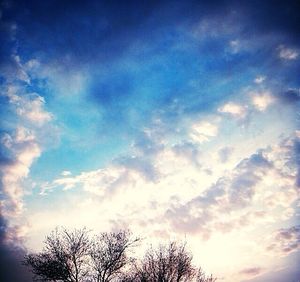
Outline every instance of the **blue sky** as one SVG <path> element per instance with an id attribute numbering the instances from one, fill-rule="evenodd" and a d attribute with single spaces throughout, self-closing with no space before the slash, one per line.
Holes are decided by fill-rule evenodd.
<path id="1" fill-rule="evenodd" d="M 147 235 L 147 243 L 185 238 L 193 250 L 196 261 L 223 281 L 279 281 L 296 281 L 300 274 L 297 265 L 300 247 L 299 204 L 300 163 L 299 158 L 300 49 L 299 40 L 300 27 L 297 1 L 85 1 L 4 1 L 0 7 L 0 46 L 1 170 L 1 248 L 14 270 L 17 255 L 9 251 L 17 245 L 21 254 L 24 248 L 39 250 L 45 235 L 60 224 L 71 228 L 86 226 L 96 231 L 104 231 L 131 226 L 133 232 Z M 25 281 L 24 276 L 13 278 L 17 281 Z"/>

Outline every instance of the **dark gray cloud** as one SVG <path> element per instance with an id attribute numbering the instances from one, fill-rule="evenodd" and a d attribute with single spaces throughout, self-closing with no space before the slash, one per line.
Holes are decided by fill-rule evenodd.
<path id="1" fill-rule="evenodd" d="M 27 267 L 21 264 L 27 251 L 22 247 L 23 243 L 20 239 L 17 234 L 17 230 L 9 228 L 7 219 L 3 216 L 3 210 L 0 205 L 0 282 L 26 282 L 32 281 L 32 277 Z M 0 159 L 0 171 L 1 169 L 0 178 L 0 198 L 3 202 L 6 209 L 14 210 L 14 206 L 9 202 L 12 200 L 6 197 L 6 193 L 3 189 L 4 187 L 2 182 L 3 176 L 2 170 L 6 166 L 12 165 L 15 163 L 8 154 L 7 150 L 4 149 L 1 141 L 0 146 L 1 150 Z"/>
<path id="2" fill-rule="evenodd" d="M 8 242 L 8 237 L 14 236 L 14 234 L 9 235 L 7 223 L 3 216 L 2 216 L 0 212 L 0 282 L 27 282 L 32 281 L 32 276 L 28 268 L 23 265 L 22 262 L 26 253 L 25 249 L 21 247 L 21 242 L 14 240 L 14 242 Z"/>
<path id="3" fill-rule="evenodd" d="M 278 96 L 279 100 L 287 104 L 292 104 L 292 105 L 299 102 L 300 100 L 300 89 L 289 89 L 285 91 L 280 93 Z"/>

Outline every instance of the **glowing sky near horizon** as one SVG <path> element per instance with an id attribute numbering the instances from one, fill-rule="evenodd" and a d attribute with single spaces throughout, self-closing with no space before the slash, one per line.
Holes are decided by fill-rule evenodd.
<path id="1" fill-rule="evenodd" d="M 13 246 L 38 251 L 42 248 L 44 237 L 57 226 L 72 228 L 85 226 L 97 232 L 127 228 L 144 238 L 144 245 L 185 239 L 193 254 L 195 263 L 225 282 L 297 282 L 300 276 L 299 266 L 300 256 L 299 195 L 300 179 L 300 139 L 299 116 L 300 94 L 300 19 L 297 1 L 68 1 L 48 1 L 2 1 L 0 7 L 0 79 L 1 139 L 0 162 L 1 171 L 0 208 L 0 261 L 11 265 L 10 269 L 16 268 Z M 14 281 L 28 281 L 24 277 Z"/>

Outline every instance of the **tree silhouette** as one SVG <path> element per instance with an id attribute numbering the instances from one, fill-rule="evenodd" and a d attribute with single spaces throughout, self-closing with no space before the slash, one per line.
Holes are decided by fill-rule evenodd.
<path id="1" fill-rule="evenodd" d="M 90 264 L 92 268 L 94 273 L 93 278 L 95 279 L 92 281 L 103 282 L 108 282 L 116 278 L 121 272 L 124 267 L 130 263 L 130 259 L 127 255 L 126 250 L 135 245 L 139 240 L 138 238 L 132 239 L 130 237 L 130 233 L 127 231 L 121 231 L 116 233 L 113 232 L 109 233 L 103 233 L 95 237 L 91 243 L 90 252 L 91 262 Z"/>
<path id="2" fill-rule="evenodd" d="M 140 281 L 147 281 L 151 282 L 158 281 L 172 282 L 187 281 L 191 281 L 194 274 L 194 269 L 191 263 L 192 259 L 191 254 L 186 251 L 185 245 L 179 245 L 172 241 L 168 246 L 161 246 L 156 250 L 152 248 L 148 250 L 145 256 L 140 265 L 136 267 L 137 272 L 137 276 Z"/>
<path id="3" fill-rule="evenodd" d="M 33 254 L 29 254 L 25 256 L 24 264 L 30 266 L 33 273 L 35 281 L 90 282 L 171 282 L 185 282 L 189 281 L 202 282 L 214 282 L 217 280 L 211 276 L 207 278 L 201 269 L 196 269 L 192 263 L 192 254 L 186 248 L 186 244 L 172 242 L 167 245 L 161 245 L 156 249 L 150 248 L 141 260 L 131 258 L 127 252 L 139 242 L 139 238 L 132 238 L 131 233 L 127 231 L 109 232 L 111 233 L 104 232 L 90 239 L 88 231 L 84 228 L 71 231 L 64 229 L 57 229 L 47 236 L 45 242 L 45 247 L 41 253 Z"/>
<path id="4" fill-rule="evenodd" d="M 142 260 L 134 263 L 131 270 L 121 279 L 121 282 L 189 282 L 193 281 L 198 282 L 214 282 L 217 280 L 211 276 L 207 277 L 204 273 L 201 268 L 197 269 L 192 263 L 192 254 L 186 250 L 186 244 L 181 244 L 176 242 L 172 242 L 167 245 L 161 245 L 156 249 L 150 248 L 146 253 Z"/>
<path id="5" fill-rule="evenodd" d="M 196 282 L 213 282 L 217 281 L 217 278 L 213 277 L 212 275 L 208 276 L 206 276 L 206 275 L 200 267 L 198 270 L 198 272 L 196 278 Z"/>
<path id="6" fill-rule="evenodd" d="M 86 266 L 86 259 L 89 253 L 89 249 L 90 243 L 87 230 L 85 229 L 75 229 L 74 231 L 70 232 L 65 229 L 57 229 L 47 236 L 45 242 L 45 246 L 43 252 L 38 254 L 30 254 L 25 257 L 25 264 L 31 266 L 32 270 L 36 277 L 36 280 L 45 281 L 54 281 L 75 282 L 84 281 L 84 278 L 88 275 L 88 270 Z"/>

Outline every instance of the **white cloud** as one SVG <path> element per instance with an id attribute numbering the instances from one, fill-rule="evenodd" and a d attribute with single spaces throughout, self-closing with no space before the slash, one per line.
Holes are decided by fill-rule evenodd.
<path id="1" fill-rule="evenodd" d="M 207 141 L 208 141 L 213 137 L 217 136 L 218 132 L 218 127 L 217 125 L 207 121 L 200 121 L 200 122 L 193 124 L 191 127 L 190 137 L 193 141 L 201 143 Z"/>
<path id="2" fill-rule="evenodd" d="M 180 232 L 202 233 L 203 236 L 208 237 L 214 232 L 227 232 L 233 229 L 242 227 L 242 225 L 249 221 L 252 215 L 246 209 L 252 205 L 253 199 L 257 192 L 257 188 L 262 179 L 262 176 L 267 174 L 270 168 L 269 162 L 261 154 L 255 154 L 239 163 L 234 170 L 221 178 L 201 195 L 193 199 L 184 205 L 168 210 L 167 215 L 174 228 Z"/>
<path id="3" fill-rule="evenodd" d="M 61 174 L 63 176 L 68 176 L 72 174 L 70 171 L 62 171 Z"/>
<path id="4" fill-rule="evenodd" d="M 247 112 L 247 108 L 239 104 L 232 102 L 230 102 L 226 104 L 218 109 L 218 112 L 222 113 L 226 113 L 231 115 L 235 117 L 242 118 L 246 116 Z"/>
<path id="5" fill-rule="evenodd" d="M 296 169 L 296 163 L 292 165 L 293 151 L 293 145 L 286 146 L 281 143 L 264 150 L 260 150 L 255 154 L 241 161 L 232 171 L 228 171 L 213 184 L 204 192 L 182 205 L 174 205 L 168 210 L 166 214 L 173 227 L 180 232 L 200 234 L 206 238 L 217 232 L 229 232 L 236 229 L 240 230 L 254 226 L 257 228 L 260 224 L 267 223 L 272 223 L 289 219 L 294 215 L 295 211 L 291 206 L 298 198 L 297 192 L 295 187 Z M 258 214 L 257 207 L 262 207 Z M 286 169 L 289 165 L 290 170 Z"/>
<path id="6" fill-rule="evenodd" d="M 8 97 L 10 102 L 15 108 L 16 113 L 22 118 L 32 123 L 31 125 L 39 127 L 52 120 L 53 117 L 51 113 L 50 113 L 44 109 L 45 105 L 45 101 L 43 97 L 42 97 L 36 93 L 24 93 L 23 94 L 24 90 L 17 86 L 9 85 L 7 88 L 7 92 L 3 94 Z"/>
<path id="7" fill-rule="evenodd" d="M 25 128 L 21 127 L 22 128 L 17 128 L 15 136 L 9 136 L 10 142 L 9 149 L 14 155 L 14 159 L 6 162 L 1 165 L 1 167 L 3 174 L 2 179 L 3 190 L 7 198 L 4 206 L 5 208 L 4 213 L 10 216 L 15 216 L 20 214 L 22 210 L 23 204 L 23 194 L 22 181 L 28 176 L 30 167 L 35 159 L 39 157 L 41 153 L 41 148 L 37 143 L 35 137 L 32 133 L 29 134 Z M 7 140 L 8 136 L 3 141 Z"/>
<path id="8" fill-rule="evenodd" d="M 30 82 L 30 78 L 26 71 L 24 69 L 19 56 L 17 55 L 12 55 L 12 57 L 15 62 L 17 66 L 17 78 L 29 84 Z"/>
<path id="9" fill-rule="evenodd" d="M 281 59 L 288 60 L 294 60 L 298 58 L 299 54 L 298 50 L 286 47 L 287 46 L 281 45 L 278 47 L 279 53 L 280 54 L 278 54 Z"/>
<path id="10" fill-rule="evenodd" d="M 224 281 L 240 281 L 241 276 L 245 278 L 263 274 L 268 264 L 265 260 L 266 255 L 260 250 L 268 247 L 267 243 L 262 245 L 258 241 L 261 237 L 260 230 L 267 226 L 272 226 L 292 217 L 295 211 L 289 207 L 298 199 L 294 188 L 295 168 L 291 161 L 292 141 L 281 142 L 264 149 L 259 149 L 248 157 L 248 153 L 235 149 L 232 154 L 239 154 L 239 162 L 236 166 L 230 159 L 225 163 L 220 163 L 218 151 L 225 147 L 217 145 L 210 150 L 203 150 L 203 144 L 196 143 L 156 144 L 156 139 L 142 139 L 133 146 L 134 156 L 142 162 L 149 162 L 158 172 L 158 178 L 153 182 L 151 178 L 144 176 L 146 170 L 137 170 L 135 160 L 132 164 L 132 157 L 122 158 L 120 162 L 115 161 L 103 168 L 78 174 L 61 177 L 49 184 L 49 188 L 78 189 L 78 194 L 70 191 L 60 192 L 61 205 L 51 203 L 45 207 L 29 214 L 32 236 L 31 241 L 39 239 L 57 225 L 63 225 L 67 227 L 86 226 L 97 231 L 109 230 L 115 228 L 130 228 L 135 234 L 147 234 L 147 242 L 160 242 L 174 238 L 187 239 L 189 245 L 196 248 L 201 242 L 201 252 L 195 252 L 195 261 L 204 263 L 203 267 L 213 267 L 213 272 L 225 276 Z M 204 170 L 208 165 L 212 167 L 212 175 L 208 175 Z M 252 266 L 254 256 L 258 265 Z M 220 174 L 215 173 L 220 169 Z"/>
<path id="11" fill-rule="evenodd" d="M 3 200 L 1 202 L 1 212 L 5 219 L 8 223 L 6 236 L 13 238 L 18 241 L 24 234 L 19 230 L 26 230 L 23 215 L 24 196 L 27 191 L 24 184 L 30 173 L 30 169 L 33 163 L 41 154 L 44 143 L 40 136 L 46 135 L 49 140 L 49 130 L 48 123 L 52 118 L 52 114 L 45 110 L 45 102 L 42 96 L 35 93 L 27 93 L 26 85 L 30 85 L 30 76 L 26 69 L 23 65 L 19 56 L 12 54 L 12 61 L 6 66 L 6 70 L 3 75 L 6 79 L 1 93 L 7 100 L 9 104 L 10 114 L 14 116 L 16 123 L 11 125 L 9 132 L 3 133 L 1 137 L 1 146 L 5 149 L 4 153 L 5 157 L 1 162 L 0 167 L 2 172 L 1 177 L 1 195 Z M 16 232 L 12 235 L 10 232 Z"/>
<path id="12" fill-rule="evenodd" d="M 252 103 L 257 110 L 261 111 L 265 111 L 271 104 L 275 102 L 275 99 L 273 95 L 272 95 L 270 91 L 266 91 L 262 92 L 253 92 L 249 93 L 251 94 Z"/>
<path id="13" fill-rule="evenodd" d="M 260 223 L 273 222 L 279 220 L 285 220 L 291 217 L 294 210 L 284 213 L 298 197 L 293 187 L 294 171 L 286 172 L 286 162 L 290 162 L 287 157 L 293 149 L 275 145 L 269 150 L 260 150 L 255 154 L 239 162 L 233 170 L 223 170 L 221 176 L 214 184 L 215 176 L 205 173 L 205 162 L 209 161 L 215 171 L 220 164 L 218 154 L 216 154 L 215 165 L 211 156 L 205 156 L 199 149 L 196 144 L 185 145 L 181 144 L 157 151 L 153 150 L 151 162 L 158 172 L 159 177 L 154 183 L 151 178 L 144 178 L 144 172 L 138 170 L 124 162 L 117 164 L 112 164 L 102 169 L 82 173 L 76 176 L 59 178 L 49 185 L 49 190 L 61 185 L 66 190 L 77 187 L 102 199 L 113 199 L 115 206 L 113 214 L 128 214 L 127 220 L 131 221 L 129 205 L 137 212 L 144 209 L 151 202 L 158 208 L 162 214 L 158 215 L 158 210 L 154 210 L 151 216 L 163 218 L 163 214 L 168 210 L 167 215 L 172 230 L 183 231 L 192 234 L 200 234 L 207 237 L 213 232 L 227 232 L 237 229 L 247 228 L 253 224 L 258 227 Z M 261 205 L 268 210 L 254 208 Z"/>
<path id="14" fill-rule="evenodd" d="M 181 143 L 174 145 L 172 149 L 176 156 L 185 158 L 190 164 L 193 164 L 199 167 L 201 166 L 201 159 L 202 153 L 199 149 L 197 145 L 193 143 L 185 142 L 187 143 Z"/>
<path id="15" fill-rule="evenodd" d="M 87 191 L 96 195 L 102 196 L 112 194 L 114 193 L 114 188 L 118 188 L 122 187 L 122 183 L 130 184 L 126 181 L 126 177 L 129 172 L 124 169 L 126 168 L 120 168 L 113 166 L 105 169 L 101 169 L 89 172 L 84 172 L 77 176 L 71 177 L 66 177 L 55 180 L 53 184 L 55 186 L 62 186 L 66 190 L 73 188 L 78 185 L 82 187 L 86 191 Z"/>
<path id="16" fill-rule="evenodd" d="M 48 122 L 52 119 L 52 115 L 48 112 L 43 109 L 45 102 L 44 98 L 36 94 L 31 94 L 30 96 L 25 98 L 26 97 L 19 99 L 20 106 L 17 111 L 18 115 L 19 115 L 40 126 Z M 27 102 L 26 98 L 28 98 Z"/>
<path id="17" fill-rule="evenodd" d="M 15 141 L 17 143 L 27 142 L 34 141 L 36 137 L 35 136 L 33 132 L 27 128 L 20 126 L 16 128 Z"/>
<path id="18" fill-rule="evenodd" d="M 146 130 L 144 135 L 134 143 L 128 156 L 120 158 L 100 169 L 83 172 L 77 175 L 64 175 L 47 185 L 49 190 L 62 187 L 66 192 L 58 192 L 62 205 L 52 202 L 42 210 L 30 212 L 29 218 L 35 232 L 42 236 L 57 225 L 74 226 L 87 226 L 95 230 L 106 230 L 130 226 L 133 232 L 147 235 L 147 241 L 158 241 L 187 236 L 189 243 L 196 247 L 201 243 L 201 252 L 194 254 L 198 262 L 206 261 L 209 266 L 219 265 L 220 273 L 229 273 L 228 266 L 235 268 L 223 281 L 239 281 L 240 277 L 258 273 L 256 266 L 245 269 L 245 265 L 251 265 L 251 259 L 257 257 L 259 267 L 265 270 L 264 255 L 257 251 L 259 230 L 292 217 L 295 211 L 291 206 L 298 199 L 294 187 L 295 172 L 294 165 L 288 157 L 292 149 L 291 145 L 273 144 L 275 139 L 264 132 L 261 139 L 257 138 L 255 144 L 246 136 L 234 140 L 243 146 L 237 146 L 232 141 L 235 137 L 232 127 L 236 122 L 229 125 L 232 140 L 228 143 L 223 130 L 219 132 L 219 126 L 224 124 L 213 118 L 198 122 L 188 128 L 189 132 L 208 140 L 219 134 L 218 141 L 205 144 L 182 139 L 167 143 L 151 131 Z M 225 158 L 230 156 L 225 163 L 220 162 L 220 154 Z M 204 171 L 211 168 L 211 175 Z M 269 145 L 265 150 L 258 148 Z M 234 145 L 234 152 L 231 149 L 230 145 Z M 11 143 L 7 137 L 7 144 Z"/>

